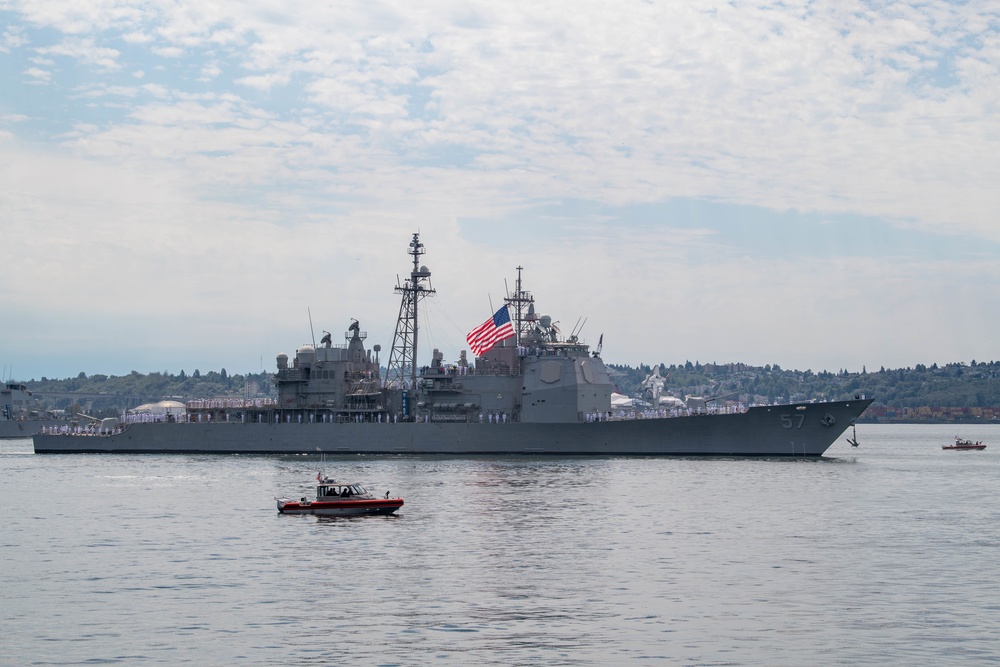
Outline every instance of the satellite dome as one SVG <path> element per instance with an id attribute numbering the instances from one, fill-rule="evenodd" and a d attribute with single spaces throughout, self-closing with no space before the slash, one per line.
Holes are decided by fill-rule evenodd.
<path id="1" fill-rule="evenodd" d="M 299 348 L 296 355 L 297 363 L 303 368 L 310 368 L 316 357 L 316 353 L 315 348 L 311 345 L 306 344 Z"/>

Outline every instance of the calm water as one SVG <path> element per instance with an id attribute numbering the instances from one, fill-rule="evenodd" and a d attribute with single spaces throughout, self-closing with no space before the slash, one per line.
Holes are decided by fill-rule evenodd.
<path id="1" fill-rule="evenodd" d="M 723 460 L 636 458 L 327 458 L 323 472 L 405 497 L 406 504 L 395 518 L 323 519 L 277 515 L 273 495 L 309 496 L 320 461 L 311 457 L 33 455 L 30 441 L 0 441 L 2 529 L 0 536 L 0 665 L 470 665 L 1000 665 L 1000 426 L 858 426 L 859 450 L 840 440 L 822 461 Z M 945 452 L 939 447 L 958 434 L 989 443 L 983 452 Z"/>

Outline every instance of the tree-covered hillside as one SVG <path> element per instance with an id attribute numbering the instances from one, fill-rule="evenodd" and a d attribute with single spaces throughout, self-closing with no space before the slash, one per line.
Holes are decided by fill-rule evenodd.
<path id="1" fill-rule="evenodd" d="M 664 391 L 680 398 L 692 395 L 710 397 L 730 395 L 746 402 L 767 403 L 806 400 L 840 400 L 863 394 L 876 398 L 874 406 L 909 408 L 925 406 L 956 407 L 1000 407 L 1000 362 L 976 362 L 926 366 L 918 365 L 913 368 L 831 372 L 784 370 L 777 366 L 754 367 L 743 364 L 702 364 L 688 362 L 681 364 L 659 364 L 659 374 L 665 378 Z M 643 380 L 654 370 L 649 366 L 632 367 L 611 365 L 612 378 L 621 393 L 631 396 L 641 396 Z"/>
<path id="2" fill-rule="evenodd" d="M 270 373 L 238 374 L 230 375 L 223 369 L 205 373 L 195 370 L 189 375 L 182 370 L 179 374 L 159 373 L 142 374 L 135 371 L 123 376 L 111 376 L 100 374 L 87 375 L 81 372 L 74 378 L 57 380 L 45 378 L 25 383 L 43 408 L 82 411 L 95 416 L 115 415 L 123 409 L 135 407 L 144 403 L 170 399 L 181 401 L 203 398 L 222 397 L 272 397 L 276 395 Z"/>
<path id="3" fill-rule="evenodd" d="M 791 401 L 848 399 L 861 393 L 874 398 L 873 410 L 932 407 L 955 408 L 1000 408 L 1000 362 L 963 362 L 910 368 L 828 372 L 785 370 L 776 365 L 756 367 L 738 363 L 725 364 L 688 362 L 681 364 L 659 364 L 659 374 L 665 378 L 664 393 L 683 398 L 689 396 L 722 397 L 747 403 L 769 403 Z M 45 409 L 83 410 L 92 415 L 115 414 L 123 409 L 169 398 L 182 401 L 216 397 L 274 397 L 276 393 L 270 372 L 231 375 L 222 371 L 141 374 L 135 371 L 125 376 L 89 375 L 82 373 L 73 378 L 57 380 L 45 378 L 25 383 Z M 645 364 L 637 367 L 609 364 L 609 371 L 619 393 L 634 397 L 643 397 L 642 383 L 654 370 Z"/>

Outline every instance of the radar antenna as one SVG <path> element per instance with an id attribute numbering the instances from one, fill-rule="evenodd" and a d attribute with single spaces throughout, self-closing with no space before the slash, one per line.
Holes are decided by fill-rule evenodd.
<path id="1" fill-rule="evenodd" d="M 425 253 L 424 246 L 419 240 L 419 232 L 412 235 L 409 253 L 414 260 L 410 277 L 401 284 L 397 283 L 395 291 L 402 295 L 401 304 L 394 337 L 386 372 L 385 387 L 394 381 L 400 383 L 409 376 L 410 387 L 416 387 L 416 369 L 418 333 L 418 306 L 420 299 L 435 293 L 430 282 L 430 272 L 427 267 L 419 265 L 419 257 Z"/>

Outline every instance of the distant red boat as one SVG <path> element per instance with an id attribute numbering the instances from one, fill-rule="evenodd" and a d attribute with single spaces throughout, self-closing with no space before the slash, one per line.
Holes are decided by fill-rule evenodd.
<path id="1" fill-rule="evenodd" d="M 356 516 L 392 514 L 404 504 L 403 498 L 388 498 L 388 491 L 385 498 L 377 498 L 372 495 L 360 484 L 355 483 L 345 484 L 318 475 L 316 500 L 310 501 L 303 497 L 297 501 L 284 498 L 276 499 L 278 512 L 285 514 L 311 514 L 323 516 Z"/>
<path id="2" fill-rule="evenodd" d="M 980 441 L 973 442 L 970 440 L 960 438 L 956 436 L 954 445 L 943 445 L 941 449 L 948 450 L 983 450 L 987 446 Z"/>

